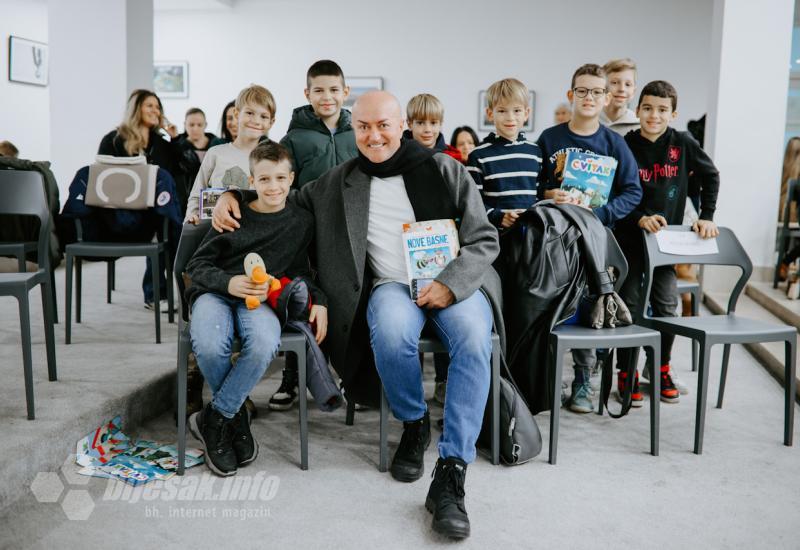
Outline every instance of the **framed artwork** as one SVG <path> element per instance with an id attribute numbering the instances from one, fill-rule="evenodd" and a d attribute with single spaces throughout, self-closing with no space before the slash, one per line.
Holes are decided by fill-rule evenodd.
<path id="1" fill-rule="evenodd" d="M 376 90 L 383 90 L 384 86 L 383 77 L 346 77 L 346 83 L 350 88 L 350 93 L 343 106 L 351 110 L 353 105 L 359 96 L 369 91 Z"/>
<path id="2" fill-rule="evenodd" d="M 488 105 L 487 103 L 486 90 L 481 90 L 479 96 L 478 131 L 495 131 L 494 123 L 488 118 L 486 111 Z M 530 108 L 530 115 L 526 123 L 523 127 L 522 131 L 527 132 L 533 132 L 534 128 L 534 118 L 535 96 L 535 92 L 529 89 L 528 94 L 528 105 Z"/>
<path id="3" fill-rule="evenodd" d="M 9 36 L 9 50 L 8 77 L 10 81 L 43 86 L 48 86 L 48 44 L 13 36 Z"/>
<path id="4" fill-rule="evenodd" d="M 189 94 L 188 84 L 189 86 L 188 61 L 158 61 L 154 63 L 153 86 L 155 93 L 161 98 L 187 98 Z"/>

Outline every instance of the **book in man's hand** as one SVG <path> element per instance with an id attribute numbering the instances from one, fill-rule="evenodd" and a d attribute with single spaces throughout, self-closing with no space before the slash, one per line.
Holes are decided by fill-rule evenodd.
<path id="1" fill-rule="evenodd" d="M 458 234 L 454 220 L 450 219 L 439 219 L 403 224 L 403 245 L 411 298 L 417 301 L 420 291 L 431 283 L 458 254 L 459 248 Z"/>
<path id="2" fill-rule="evenodd" d="M 566 156 L 562 176 L 561 189 L 569 192 L 572 202 L 591 209 L 598 208 L 607 204 L 617 165 L 617 160 L 611 157 L 575 151 L 569 151 Z"/>

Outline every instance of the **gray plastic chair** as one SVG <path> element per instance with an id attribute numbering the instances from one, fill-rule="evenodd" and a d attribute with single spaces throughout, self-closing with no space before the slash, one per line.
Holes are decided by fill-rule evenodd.
<path id="1" fill-rule="evenodd" d="M 168 259 L 167 253 L 169 229 L 168 219 L 164 218 L 163 225 L 163 240 L 145 243 L 89 242 L 83 241 L 81 220 L 75 220 L 78 241 L 65 246 L 66 271 L 65 330 L 65 344 L 71 344 L 71 330 L 73 262 L 75 266 L 76 308 L 76 324 L 81 322 L 82 257 L 104 258 L 109 262 L 107 266 L 107 302 L 111 303 L 111 291 L 115 286 L 115 262 L 118 257 L 143 256 L 150 258 L 152 265 L 152 276 L 156 339 L 156 343 L 161 343 L 160 292 L 159 276 L 162 254 L 166 262 L 166 269 L 168 313 L 168 323 L 174 323 L 174 303 L 172 279 L 172 266 Z"/>
<path id="2" fill-rule="evenodd" d="M 183 475 L 185 468 L 186 433 L 187 385 L 188 354 L 192 351 L 190 333 L 189 305 L 184 296 L 186 287 L 183 276 L 186 266 L 210 227 L 210 221 L 203 221 L 198 225 L 184 224 L 176 254 L 174 272 L 179 291 L 181 309 L 178 318 L 177 383 L 178 451 L 178 475 Z M 302 334 L 287 331 L 282 334 L 279 351 L 296 354 L 298 362 L 298 389 L 301 455 L 300 466 L 302 470 L 308 470 L 308 422 L 306 380 L 306 339 Z M 233 343 L 232 352 L 240 351 L 241 341 L 236 337 Z"/>
<path id="3" fill-rule="evenodd" d="M 660 356 L 660 332 L 634 324 L 622 327 L 597 329 L 576 325 L 558 325 L 550 333 L 550 348 L 551 368 L 554 373 L 553 396 L 551 408 L 550 425 L 549 464 L 556 465 L 559 428 L 559 419 L 561 403 L 559 398 L 562 380 L 564 353 L 570 349 L 601 349 L 605 348 L 650 347 L 655 358 Z M 650 385 L 650 451 L 653 456 L 659 456 L 659 423 L 660 377 L 653 376 Z M 607 263 L 616 269 L 615 291 L 620 289 L 628 273 L 628 264 L 611 230 L 606 227 L 607 241 Z M 598 407 L 598 415 L 603 413 L 603 401 L 600 397 Z"/>
<path id="4" fill-rule="evenodd" d="M 695 454 L 702 454 L 707 395 L 710 354 L 713 345 L 724 344 L 717 408 L 722 408 L 731 344 L 785 341 L 785 404 L 784 445 L 791 446 L 793 437 L 796 358 L 797 327 L 760 321 L 739 316 L 735 312 L 737 301 L 752 272 L 752 264 L 746 252 L 732 231 L 720 226 L 720 236 L 716 239 L 719 253 L 706 255 L 676 255 L 661 253 L 654 234 L 646 234 L 645 239 L 647 254 L 646 289 L 641 322 L 657 330 L 693 339 L 699 343 L 700 352 L 694 449 Z M 704 265 L 721 265 L 738 267 L 742 272 L 731 293 L 726 314 L 697 317 L 647 317 L 653 268 L 678 263 L 688 263 Z M 668 226 L 661 231 L 692 231 L 689 226 Z"/>
<path id="5" fill-rule="evenodd" d="M 18 272 L 23 273 L 27 272 L 26 259 L 28 254 L 32 252 L 38 252 L 38 241 L 27 241 L 23 242 L 0 242 L 0 256 L 12 256 L 16 258 L 18 263 Z M 48 271 L 50 275 L 50 286 L 52 295 L 53 313 L 53 323 L 58 324 L 58 313 L 55 282 L 54 274 L 55 270 L 51 268 Z"/>
<path id="6" fill-rule="evenodd" d="M 787 248 L 791 242 L 792 238 L 800 237 L 800 228 L 790 228 L 791 205 L 796 202 L 793 200 L 794 190 L 800 183 L 797 179 L 788 180 L 787 189 L 787 196 L 784 208 L 783 222 L 778 229 L 776 241 L 776 247 L 778 253 L 773 278 L 773 288 L 777 288 L 779 281 L 779 269 L 787 252 Z"/>
<path id="7" fill-rule="evenodd" d="M 3 191 L 3 198 L 0 202 L 0 214 L 13 214 L 37 216 L 41 220 L 37 248 L 37 263 L 39 268 L 36 272 L 0 273 L 0 296 L 13 296 L 18 300 L 27 410 L 27 418 L 32 421 L 35 417 L 33 385 L 29 292 L 37 286 L 41 286 L 48 375 L 50 381 L 57 380 L 53 318 L 53 296 L 51 288 L 51 274 L 49 255 L 50 218 L 42 178 L 39 173 L 31 171 L 0 170 L 0 187 Z"/>
<path id="8" fill-rule="evenodd" d="M 702 290 L 699 282 L 693 281 L 687 281 L 679 279 L 677 281 L 677 290 L 679 295 L 689 293 L 691 297 L 691 313 L 693 317 L 699 316 L 699 305 L 702 299 Z M 696 372 L 698 367 L 699 353 L 699 345 L 697 341 L 692 340 L 692 372 Z"/>

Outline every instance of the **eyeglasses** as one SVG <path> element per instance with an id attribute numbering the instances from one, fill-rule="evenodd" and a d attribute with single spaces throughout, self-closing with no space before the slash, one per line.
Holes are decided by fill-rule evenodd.
<path id="1" fill-rule="evenodd" d="M 573 89 L 573 91 L 575 96 L 582 99 L 586 97 L 590 92 L 594 99 L 600 99 L 609 92 L 604 88 L 596 88 L 590 89 L 583 87 L 577 87 Z"/>

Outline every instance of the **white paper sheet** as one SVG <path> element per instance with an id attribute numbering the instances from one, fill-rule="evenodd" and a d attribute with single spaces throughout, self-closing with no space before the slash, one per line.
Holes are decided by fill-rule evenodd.
<path id="1" fill-rule="evenodd" d="M 662 253 L 678 255 L 699 255 L 716 254 L 719 252 L 716 238 L 706 239 L 700 238 L 698 234 L 692 231 L 672 231 L 662 230 L 655 234 L 659 249 Z"/>

